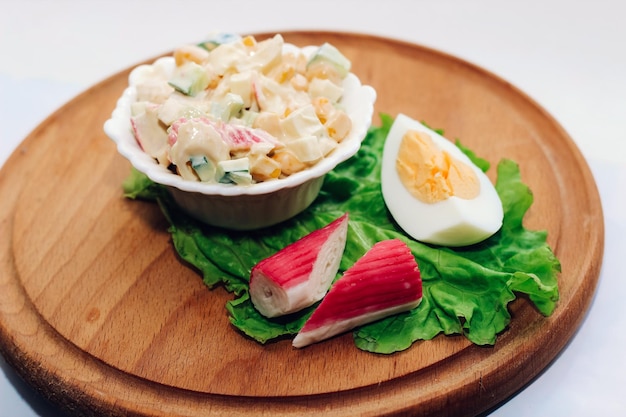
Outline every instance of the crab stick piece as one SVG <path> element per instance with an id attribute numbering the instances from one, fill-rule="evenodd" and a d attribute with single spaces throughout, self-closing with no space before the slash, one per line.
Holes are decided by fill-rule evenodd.
<path id="1" fill-rule="evenodd" d="M 226 123 L 219 121 L 213 121 L 206 117 L 199 117 L 191 118 L 181 117 L 172 124 L 169 130 L 168 141 L 172 147 L 179 139 L 181 128 L 188 124 L 196 123 L 196 130 L 186 134 L 191 135 L 194 140 L 198 140 L 197 136 L 202 134 L 204 129 L 209 128 L 219 134 L 221 138 L 231 151 L 249 150 L 253 144 L 258 143 L 270 144 L 274 147 L 283 147 L 282 143 L 268 133 L 260 129 L 255 129 L 240 125 Z"/>
<path id="2" fill-rule="evenodd" d="M 289 314 L 310 306 L 324 297 L 337 273 L 346 243 L 348 224 L 348 214 L 344 215 L 324 227 L 309 234 L 255 265 L 251 271 L 250 284 L 250 294 L 252 303 L 261 314 L 269 318 Z"/>
<path id="3" fill-rule="evenodd" d="M 362 325 L 417 307 L 422 299 L 422 284 L 420 272 L 415 259 L 407 245 L 397 238 L 376 243 L 373 247 L 350 268 L 343 275 L 332 287 L 292 342 L 293 346 L 299 348 L 324 340 Z"/>

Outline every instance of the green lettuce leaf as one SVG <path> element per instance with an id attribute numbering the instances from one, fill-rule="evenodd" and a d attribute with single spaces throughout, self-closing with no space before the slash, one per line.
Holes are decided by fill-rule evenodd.
<path id="1" fill-rule="evenodd" d="M 460 140 L 456 139 L 455 144 L 465 155 L 469 157 L 472 162 L 480 169 L 484 172 L 488 171 L 490 167 L 490 162 L 487 160 L 476 155 L 475 152 L 461 144 Z"/>
<path id="2" fill-rule="evenodd" d="M 423 300 L 417 308 L 361 327 L 353 332 L 355 344 L 360 349 L 378 353 L 390 353 L 406 349 L 419 340 L 428 340 L 440 334 L 451 335 L 460 334 L 479 345 L 493 345 L 499 333 L 505 330 L 511 319 L 507 305 L 518 296 L 524 296 L 544 315 L 551 315 L 559 298 L 557 279 L 560 263 L 546 242 L 546 231 L 530 231 L 523 226 L 523 218 L 533 201 L 533 194 L 521 180 L 519 168 L 515 162 L 503 159 L 497 166 L 496 189 L 504 206 L 504 220 L 502 229 L 486 241 L 464 248 L 449 248 L 423 244 L 408 237 L 396 224 L 386 209 L 380 188 L 380 159 L 385 139 L 393 121 L 389 115 L 381 114 L 381 126 L 371 128 L 359 151 L 354 157 L 338 166 L 326 176 L 320 195 L 307 210 L 290 220 L 279 225 L 255 232 L 234 232 L 206 226 L 192 219 L 179 210 L 165 191 L 135 170 L 124 183 L 125 194 L 132 198 L 143 198 L 157 201 L 169 222 L 173 245 L 183 260 L 199 270 L 207 287 L 222 285 L 236 297 L 225 305 L 232 325 L 249 337 L 262 343 L 296 334 L 316 306 L 279 319 L 268 319 L 258 313 L 251 303 L 248 291 L 249 274 L 253 265 L 307 234 L 326 225 L 346 212 L 350 213 L 348 238 L 338 277 L 378 241 L 399 237 L 408 244 L 419 265 L 423 281 Z M 489 162 L 477 156 L 457 141 L 457 145 L 483 170 L 489 169 Z"/>

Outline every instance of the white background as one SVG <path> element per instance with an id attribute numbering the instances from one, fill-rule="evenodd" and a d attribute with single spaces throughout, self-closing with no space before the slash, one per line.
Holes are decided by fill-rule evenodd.
<path id="1" fill-rule="evenodd" d="M 626 416 L 626 380 L 624 350 L 626 343 L 626 316 L 623 299 L 626 278 L 618 258 L 626 253 L 626 11 L 626 2 L 619 0 L 578 1 L 574 0 L 479 1 L 429 0 L 353 0 L 279 1 L 275 0 L 201 1 L 140 1 L 0 0 L 0 164 L 4 163 L 26 135 L 56 109 L 88 87 L 125 68 L 186 43 L 200 40 L 207 34 L 216 30 L 243 33 L 263 31 L 279 32 L 292 29 L 316 29 L 363 32 L 405 40 L 442 50 L 484 67 L 522 89 L 545 108 L 565 127 L 585 156 L 593 172 L 602 197 L 606 230 L 605 259 L 595 299 L 579 331 L 551 366 L 522 391 L 492 412 L 493 416 Z M 60 415 L 23 383 L 0 356 L 0 417 Z"/>

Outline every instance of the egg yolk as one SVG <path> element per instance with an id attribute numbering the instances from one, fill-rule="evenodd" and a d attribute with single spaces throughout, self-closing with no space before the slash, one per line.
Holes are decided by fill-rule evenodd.
<path id="1" fill-rule="evenodd" d="M 396 162 L 396 168 L 403 185 L 413 196 L 425 203 L 434 203 L 445 200 L 453 196 L 465 199 L 472 199 L 477 197 L 480 192 L 480 185 L 478 177 L 471 167 L 454 157 L 444 150 L 440 150 L 435 144 L 432 138 L 426 133 L 409 130 L 402 138 Z"/>

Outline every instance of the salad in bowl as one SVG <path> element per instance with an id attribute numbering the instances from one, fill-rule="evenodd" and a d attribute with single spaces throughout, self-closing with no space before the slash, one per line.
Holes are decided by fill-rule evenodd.
<path id="1" fill-rule="evenodd" d="M 376 93 L 372 87 L 361 84 L 359 78 L 350 71 L 352 63 L 331 44 L 300 48 L 285 42 L 281 35 L 277 35 L 260 41 L 251 36 L 217 35 L 202 43 L 178 47 L 172 55 L 160 58 L 151 64 L 134 67 L 129 76 L 129 85 L 119 99 L 110 119 L 104 125 L 105 132 L 117 145 L 119 153 L 128 159 L 133 167 L 155 182 L 165 186 L 179 206 L 190 215 L 210 225 L 239 230 L 257 229 L 278 223 L 294 216 L 309 206 L 319 193 L 325 174 L 357 152 L 371 124 Z"/>

